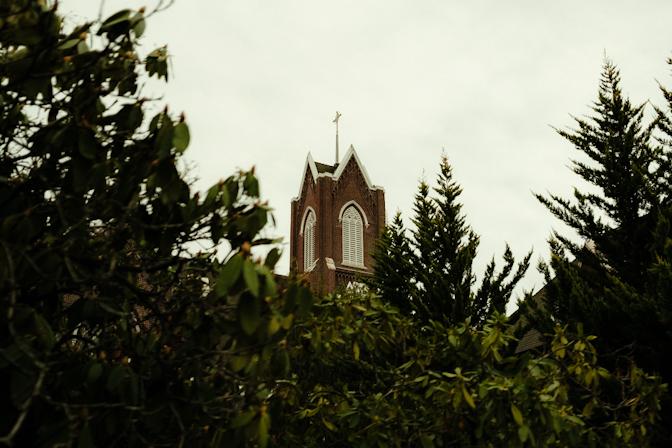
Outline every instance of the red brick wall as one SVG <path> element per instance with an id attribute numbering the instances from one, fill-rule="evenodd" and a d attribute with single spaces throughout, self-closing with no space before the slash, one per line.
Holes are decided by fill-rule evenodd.
<path id="1" fill-rule="evenodd" d="M 369 272 L 372 266 L 371 254 L 376 240 L 382 230 L 379 226 L 378 219 L 379 211 L 377 206 L 378 199 L 377 190 L 369 190 L 365 180 L 357 165 L 355 159 L 351 158 L 339 179 L 333 186 L 334 194 L 333 215 L 332 220 L 334 227 L 334 234 L 331 243 L 331 250 L 338 267 L 342 265 L 342 229 L 339 219 L 341 210 L 345 204 L 354 200 L 366 216 L 362 218 L 368 225 L 364 224 L 364 264 Z"/>
<path id="2" fill-rule="evenodd" d="M 307 279 L 316 291 L 327 292 L 332 291 L 336 286 L 336 271 L 328 269 L 324 258 L 332 258 L 338 271 L 356 271 L 362 274 L 371 273 L 373 261 L 371 256 L 376 240 L 385 226 L 385 210 L 384 193 L 381 189 L 370 190 L 354 158 L 350 158 L 347 165 L 336 182 L 332 177 L 322 176 L 314 183 L 311 171 L 307 170 L 300 196 L 297 201 L 292 201 L 290 248 L 291 267 L 299 273 L 303 273 L 303 236 L 299 235 L 306 208 L 311 206 L 316 212 L 316 229 L 315 254 L 318 261 L 312 272 L 307 275 Z M 364 270 L 342 265 L 342 229 L 339 219 L 341 210 L 349 201 L 356 201 L 359 210 L 365 213 L 363 234 L 364 240 Z"/>
<path id="3" fill-rule="evenodd" d="M 308 170 L 301 190 L 301 195 L 298 201 L 292 201 L 291 231 L 290 242 L 290 250 L 291 268 L 297 269 L 297 272 L 303 272 L 304 268 L 304 258 L 303 235 L 301 234 L 304 215 L 307 208 L 312 207 L 316 213 L 316 235 L 319 234 L 322 224 L 319 218 L 318 196 L 311 172 L 312 171 Z M 316 240 L 316 257 L 320 257 L 319 252 L 319 248 Z"/>

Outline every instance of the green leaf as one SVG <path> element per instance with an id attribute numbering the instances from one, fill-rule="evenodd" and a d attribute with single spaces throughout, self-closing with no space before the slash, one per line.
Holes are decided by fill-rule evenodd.
<path id="1" fill-rule="evenodd" d="M 238 428 L 246 425 L 250 423 L 257 413 L 255 410 L 249 410 L 239 414 L 232 420 L 231 424 L 231 428 Z"/>
<path id="2" fill-rule="evenodd" d="M 582 415 L 587 418 L 589 418 L 592 414 L 595 402 L 592 399 L 587 402 L 582 411 Z"/>
<path id="3" fill-rule="evenodd" d="M 136 37 L 136 38 L 140 38 L 144 33 L 146 28 L 146 24 L 143 13 L 139 13 L 134 16 L 133 22 L 134 20 L 133 30 Z"/>
<path id="4" fill-rule="evenodd" d="M 223 221 L 221 217 L 218 213 L 213 213 L 210 222 L 210 228 L 211 238 L 214 244 L 218 244 L 219 241 L 222 237 L 224 233 L 225 229 L 223 225 Z"/>
<path id="5" fill-rule="evenodd" d="M 98 363 L 93 363 L 89 368 L 87 374 L 86 382 L 89 383 L 93 383 L 98 380 L 98 378 L 102 375 L 103 371 L 103 367 L 102 364 Z"/>
<path id="6" fill-rule="evenodd" d="M 137 104 L 133 104 L 124 106 L 118 114 L 117 122 L 120 130 L 133 132 L 142 124 L 143 116 L 142 108 Z"/>
<path id="7" fill-rule="evenodd" d="M 585 422 L 578 417 L 573 415 L 568 415 L 564 417 L 566 418 L 566 419 L 580 426 L 584 426 L 585 424 Z"/>
<path id="8" fill-rule="evenodd" d="M 511 412 L 513 416 L 514 420 L 519 426 L 523 426 L 523 416 L 521 412 L 515 404 L 511 404 Z"/>
<path id="9" fill-rule="evenodd" d="M 165 46 L 152 51 L 146 58 L 146 68 L 150 76 L 155 75 L 159 78 L 163 77 L 166 81 L 168 80 L 167 63 L 167 49 Z"/>
<path id="10" fill-rule="evenodd" d="M 170 155 L 170 150 L 173 145 L 173 141 L 174 129 L 173 124 L 169 117 L 165 113 L 162 118 L 162 123 L 161 127 L 158 132 L 155 143 L 155 148 L 157 152 L 160 159 L 164 159 Z"/>
<path id="11" fill-rule="evenodd" d="M 269 272 L 265 272 L 265 284 L 264 293 L 266 296 L 275 297 L 277 293 L 277 287 L 273 273 Z"/>
<path id="12" fill-rule="evenodd" d="M 65 41 L 58 46 L 57 48 L 61 50 L 66 50 L 71 48 L 77 45 L 82 40 L 79 38 L 73 38 L 75 39 L 70 39 Z"/>
<path id="13" fill-rule="evenodd" d="M 260 448 L 265 448 L 268 443 L 268 437 L 270 425 L 270 416 L 266 413 L 262 413 L 262 414 L 259 420 L 258 427 L 258 431 L 257 435 L 258 435 L 259 444 Z"/>
<path id="14" fill-rule="evenodd" d="M 131 13 L 131 9 L 125 9 L 120 11 L 119 11 L 106 19 L 103 23 L 101 27 L 101 31 L 108 29 L 113 26 L 117 24 L 121 23 L 129 19 Z"/>
<path id="15" fill-rule="evenodd" d="M 462 392 L 465 400 L 469 406 L 473 409 L 477 408 L 476 407 L 475 403 L 472 396 L 467 389 L 466 386 L 462 385 Z"/>
<path id="16" fill-rule="evenodd" d="M 259 280 L 254 263 L 250 259 L 245 259 L 243 266 L 243 276 L 248 289 L 255 297 L 259 297 Z"/>
<path id="17" fill-rule="evenodd" d="M 335 432 L 337 431 L 337 427 L 331 422 L 325 418 L 322 418 L 322 421 L 325 427 L 330 431 Z"/>
<path id="18" fill-rule="evenodd" d="M 34 317 L 34 323 L 36 332 L 39 338 L 42 343 L 47 349 L 51 349 L 55 344 L 55 337 L 53 331 L 51 327 L 43 316 L 35 312 Z"/>
<path id="19" fill-rule="evenodd" d="M 251 335 L 255 332 L 261 321 L 260 299 L 257 297 L 253 297 L 246 294 L 241 297 L 239 304 L 239 315 L 241 327 L 246 334 Z"/>
<path id="20" fill-rule="evenodd" d="M 203 203 L 203 204 L 207 206 L 211 206 L 214 203 L 221 188 L 220 184 L 215 184 L 209 188 L 205 199 Z"/>
<path id="21" fill-rule="evenodd" d="M 528 438 L 530 434 L 530 431 L 528 426 L 526 425 L 522 425 L 518 430 L 519 440 L 520 438 L 521 442 L 525 442 Z"/>
<path id="22" fill-rule="evenodd" d="M 435 446 L 433 439 L 431 436 L 424 434 L 420 436 L 420 440 L 422 447 L 423 448 L 434 448 Z"/>
<path id="23" fill-rule="evenodd" d="M 282 328 L 286 330 L 288 330 L 291 328 L 293 321 L 293 314 L 289 314 L 283 318 L 282 321 Z"/>
<path id="24" fill-rule="evenodd" d="M 83 54 L 88 52 L 89 50 L 88 43 L 87 45 L 86 41 L 83 40 L 79 42 L 77 46 L 77 53 L 79 54 Z"/>
<path id="25" fill-rule="evenodd" d="M 280 250 L 277 248 L 272 248 L 267 255 L 264 263 L 269 269 L 273 269 L 280 258 L 281 254 Z"/>
<path id="26" fill-rule="evenodd" d="M 274 316 L 269 320 L 268 327 L 268 332 L 269 336 L 271 336 L 278 332 L 281 327 L 280 319 L 276 316 Z"/>
<path id="27" fill-rule="evenodd" d="M 228 294 L 231 287 L 234 286 L 241 273 L 244 260 L 242 254 L 237 254 L 232 257 L 229 260 L 220 270 L 216 283 L 215 289 L 216 293 L 220 298 Z"/>
<path id="28" fill-rule="evenodd" d="M 258 181 L 256 177 L 252 172 L 248 172 L 243 182 L 243 186 L 248 195 L 252 197 L 259 197 L 259 185 Z"/>
<path id="29" fill-rule="evenodd" d="M 240 355 L 242 356 L 232 356 L 230 360 L 230 365 L 234 372 L 238 372 L 247 366 L 250 360 L 248 356 Z"/>
<path id="30" fill-rule="evenodd" d="M 190 141 L 190 135 L 188 127 L 185 122 L 181 122 L 174 128 L 173 137 L 173 145 L 176 149 L 180 153 L 184 151 L 188 146 Z"/>
<path id="31" fill-rule="evenodd" d="M 224 207 L 227 208 L 231 206 L 231 198 L 228 187 L 227 188 L 226 184 L 225 183 L 224 188 L 221 189 L 222 196 L 221 197 L 221 202 Z"/>

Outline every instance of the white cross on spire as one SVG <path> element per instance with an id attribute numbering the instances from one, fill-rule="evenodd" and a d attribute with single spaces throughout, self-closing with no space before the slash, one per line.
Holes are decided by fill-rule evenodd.
<path id="1" fill-rule="evenodd" d="M 336 146 L 336 157 L 335 164 L 337 165 L 339 162 L 339 130 L 338 125 L 341 114 L 340 112 L 336 111 L 336 115 L 332 122 L 336 124 L 336 141 L 335 139 Z"/>

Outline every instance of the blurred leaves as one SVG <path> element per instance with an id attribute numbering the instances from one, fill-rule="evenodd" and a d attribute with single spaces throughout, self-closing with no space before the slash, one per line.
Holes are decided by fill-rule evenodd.
<path id="1" fill-rule="evenodd" d="M 17 446 L 260 446 L 424 446 L 646 446 L 666 387 L 630 362 L 610 370 L 600 364 L 592 338 L 558 325 L 546 334 L 548 345 L 538 353 L 513 354 L 513 330 L 502 313 L 490 312 L 476 323 L 452 313 L 449 319 L 416 319 L 386 298 L 361 290 L 345 290 L 321 298 L 299 279 L 278 277 L 272 272 L 281 255 L 275 241 L 260 236 L 269 221 L 270 208 L 260 199 L 260 186 L 254 170 L 236 172 L 201 193 L 193 191 L 180 161 L 191 140 L 187 121 L 142 96 L 141 87 L 149 76 L 168 81 L 168 49 L 163 46 L 143 56 L 137 44 L 147 25 L 144 11 L 122 10 L 99 23 L 86 23 L 66 30 L 55 3 L 34 0 L 0 1 L 0 309 L 0 389 L 0 443 Z M 507 250 L 503 273 L 489 276 L 481 296 L 507 298 L 518 274 L 512 272 L 513 258 Z M 455 198 L 446 162 L 444 198 Z M 469 253 L 455 261 L 468 266 L 473 243 L 460 246 Z M 255 247 L 273 245 L 265 259 L 257 256 Z M 449 201 L 442 203 L 446 213 L 460 209 Z"/>
<path id="2" fill-rule="evenodd" d="M 258 235 L 268 222 L 269 207 L 259 201 L 259 183 L 253 171 L 239 171 L 212 186 L 204 197 L 193 191 L 179 160 L 191 141 L 185 116 L 174 117 L 166 107 L 158 113 L 139 88 L 149 76 L 168 80 L 168 50 L 164 46 L 141 56 L 137 41 L 146 29 L 145 12 L 124 9 L 99 22 L 65 28 L 56 6 L 39 0 L 0 1 L 0 146 L 0 308 L 0 374 L 5 400 L 0 400 L 0 443 L 28 446 L 80 445 L 166 446 L 187 440 L 199 446 L 269 445 L 273 418 L 266 405 L 274 382 L 291 371 L 283 343 L 297 313 L 306 311 L 311 298 L 306 286 L 294 285 L 302 300 L 287 300 L 287 289 L 276 282 L 272 270 L 281 255 L 276 246 L 266 259 L 252 259 L 251 247 L 273 243 Z M 217 244 L 223 242 L 231 252 L 224 262 L 217 260 Z M 195 253 L 187 248 L 198 243 L 204 249 Z"/>
<path id="3" fill-rule="evenodd" d="M 646 375 L 633 365 L 618 376 L 609 375 L 598 363 L 591 335 L 573 339 L 565 328 L 558 326 L 549 336 L 550 344 L 543 352 L 514 355 L 515 339 L 506 318 L 496 312 L 480 330 L 468 323 L 449 327 L 435 321 L 419 326 L 411 316 L 403 315 L 376 296 L 358 291 L 346 290 L 321 299 L 315 305 L 313 316 L 290 332 L 289 344 L 294 376 L 290 382 L 279 382 L 276 394 L 282 417 L 278 446 L 313 446 L 334 445 L 357 446 L 520 446 L 642 446 L 648 443 L 648 434 L 657 418 L 660 398 L 666 389 L 656 377 Z M 590 404 L 593 414 L 587 418 L 584 411 Z"/>

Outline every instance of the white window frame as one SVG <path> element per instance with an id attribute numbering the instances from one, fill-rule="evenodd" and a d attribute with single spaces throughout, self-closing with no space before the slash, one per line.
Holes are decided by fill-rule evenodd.
<path id="1" fill-rule="evenodd" d="M 342 264 L 346 266 L 365 268 L 364 259 L 364 226 L 368 223 L 365 215 L 357 204 L 353 200 L 342 208 L 339 219 L 341 223 L 342 231 Z"/>
<path id="2" fill-rule="evenodd" d="M 316 215 L 314 211 L 311 207 L 308 207 L 305 212 L 301 228 L 300 236 L 303 236 L 304 272 L 312 271 L 316 264 L 315 249 L 315 241 Z"/>

